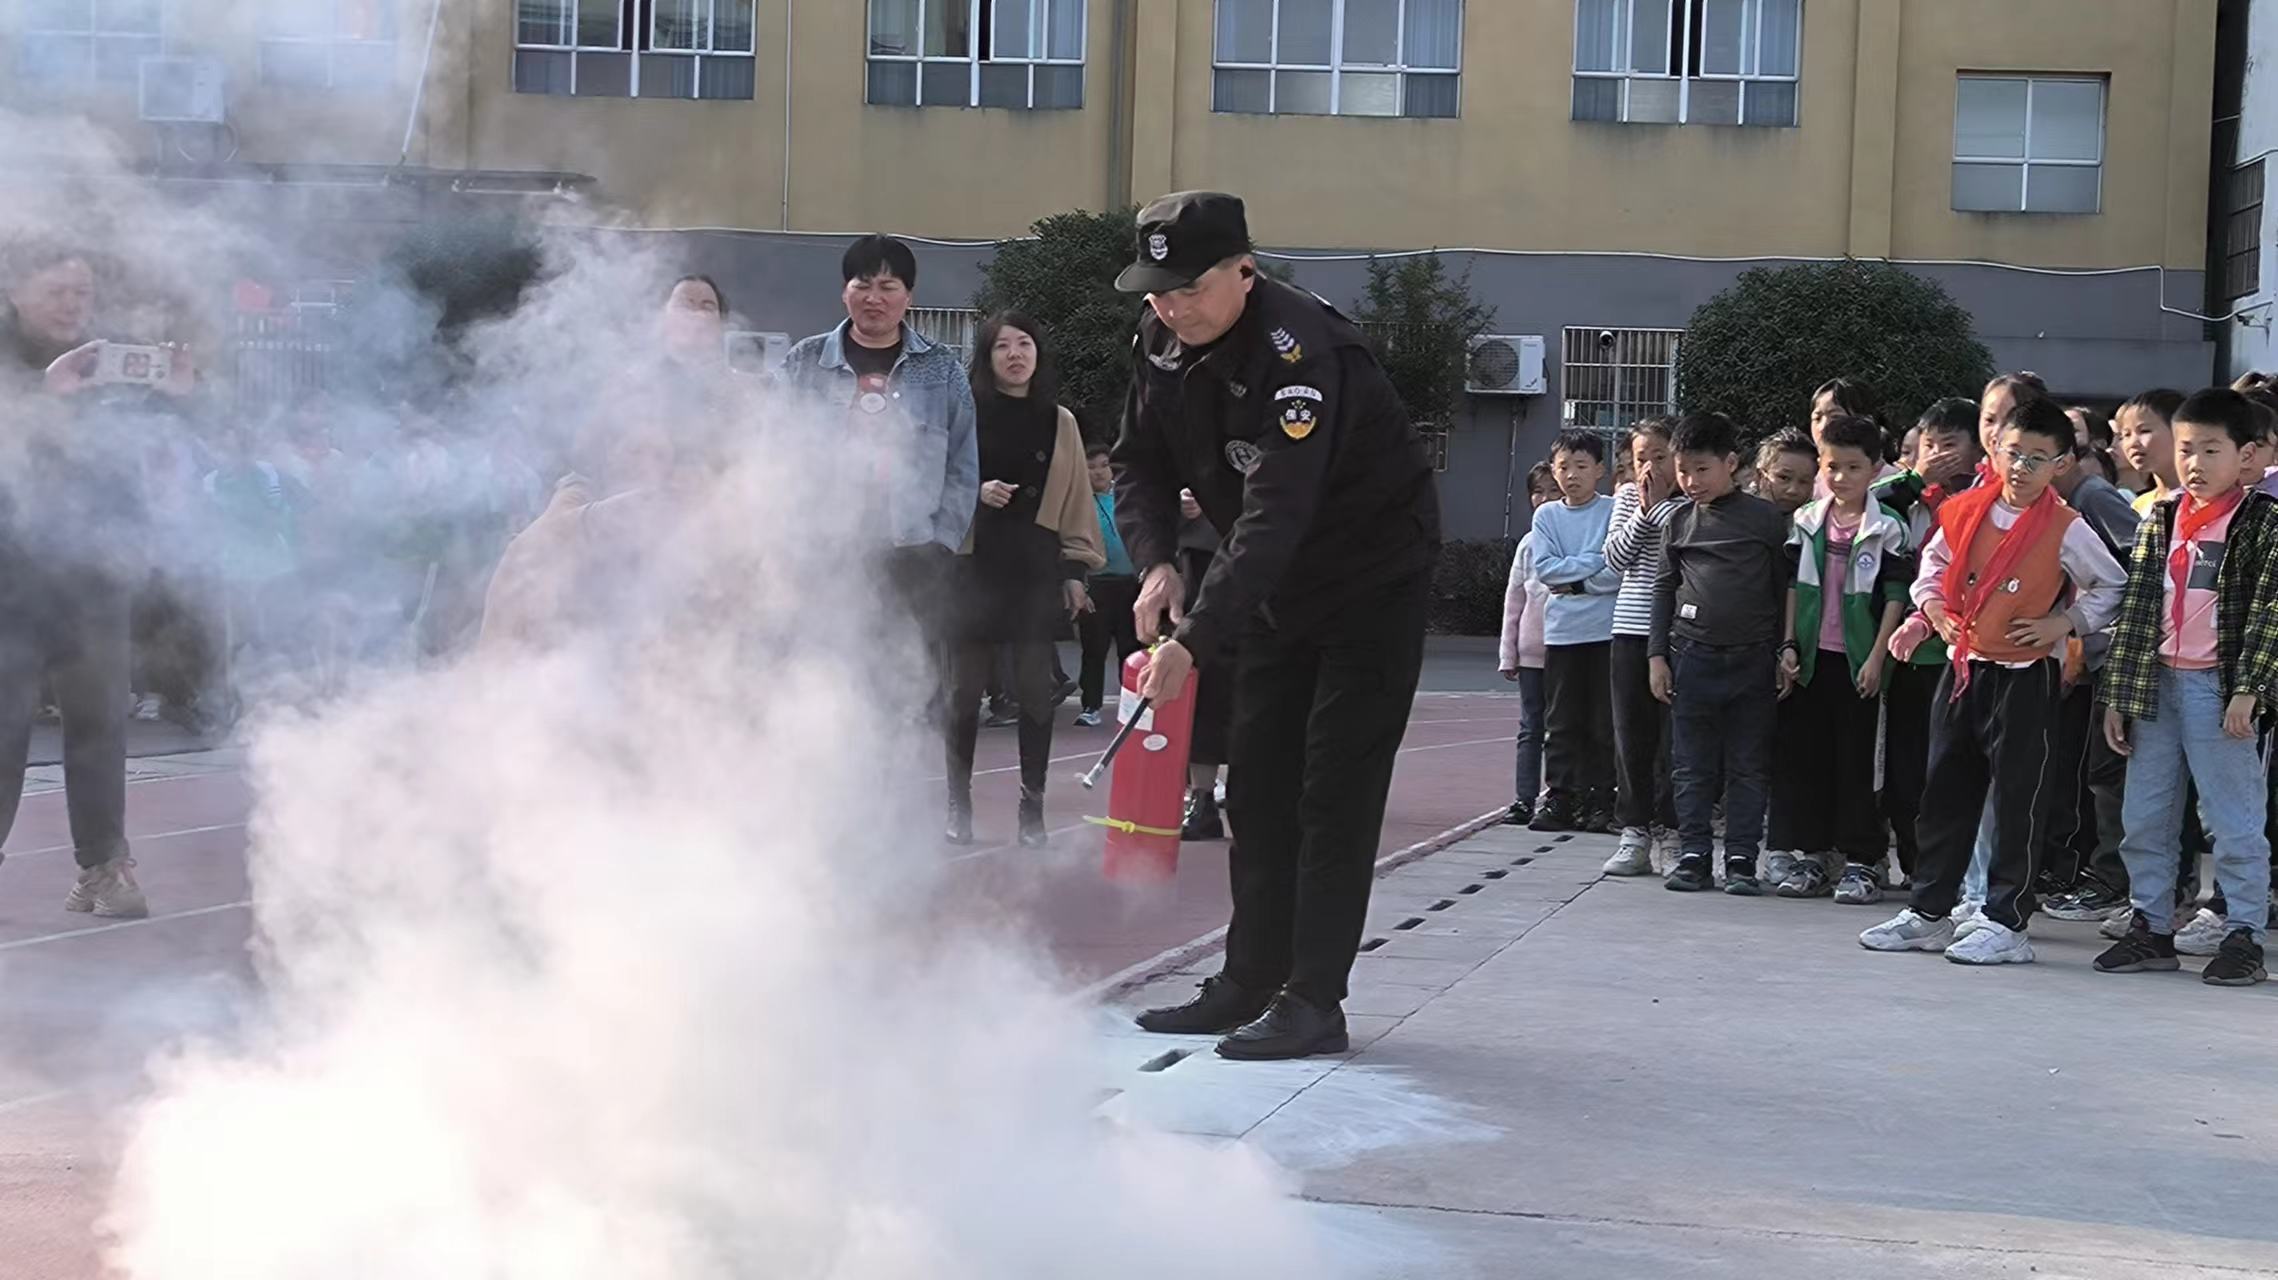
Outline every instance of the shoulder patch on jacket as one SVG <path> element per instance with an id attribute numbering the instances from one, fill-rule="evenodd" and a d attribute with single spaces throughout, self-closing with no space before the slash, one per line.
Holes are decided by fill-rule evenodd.
<path id="1" fill-rule="evenodd" d="M 1276 327 L 1269 332 L 1269 340 L 1281 360 L 1292 365 L 1302 362 L 1305 357 L 1304 347 L 1289 329 L 1282 327 Z"/>

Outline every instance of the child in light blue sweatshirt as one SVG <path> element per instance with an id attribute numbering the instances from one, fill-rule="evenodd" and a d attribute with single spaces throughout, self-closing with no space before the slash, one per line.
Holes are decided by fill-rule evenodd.
<path id="1" fill-rule="evenodd" d="M 1533 572 L 1549 591 L 1544 620 L 1545 792 L 1529 829 L 1540 831 L 1610 831 L 1614 765 L 1610 694 L 1610 655 L 1614 611 L 1622 575 L 1606 561 L 1604 550 L 1614 503 L 1597 489 L 1604 473 L 1604 443 L 1597 434 L 1582 429 L 1564 432 L 1553 446 L 1552 467 L 1562 498 L 1535 511 L 1532 528 Z"/>

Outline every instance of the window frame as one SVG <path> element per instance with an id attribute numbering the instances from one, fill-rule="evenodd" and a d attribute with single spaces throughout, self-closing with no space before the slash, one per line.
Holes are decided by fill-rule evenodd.
<path id="1" fill-rule="evenodd" d="M 1284 62 L 1280 59 L 1281 9 L 1286 0 L 1265 0 L 1270 6 L 1267 62 L 1229 60 L 1220 56 L 1218 10 L 1228 0 L 1214 0 L 1212 8 L 1212 113 L 1219 114 L 1262 116 L 1312 116 L 1322 118 L 1403 120 L 1461 119 L 1463 106 L 1463 58 L 1468 19 L 1468 0 L 1456 3 L 1455 64 L 1452 68 L 1412 65 L 1407 61 L 1408 9 L 1413 0 L 1399 0 L 1394 29 L 1394 59 L 1391 63 L 1345 62 L 1346 0 L 1330 0 L 1330 49 L 1327 63 Z M 1371 76 L 1395 76 L 1399 82 L 1398 110 L 1390 113 L 1342 112 L 1343 80 L 1347 73 Z M 1279 105 L 1279 79 L 1282 72 L 1328 74 L 1330 92 L 1327 112 L 1284 112 Z M 1231 109 L 1220 105 L 1219 73 L 1227 71 L 1262 72 L 1267 75 L 1267 103 L 1264 112 Z M 1406 111 L 1411 75 L 1452 81 L 1455 85 L 1454 109 L 1448 115 L 1411 115 Z"/>
<path id="2" fill-rule="evenodd" d="M 341 35 L 341 21 L 345 0 L 330 0 L 332 16 L 331 31 L 324 35 L 275 34 L 272 18 L 264 23 L 264 30 L 258 41 L 257 79 L 266 89 L 330 91 L 374 90 L 387 88 L 397 75 L 394 59 L 398 41 L 396 5 L 380 0 L 372 6 L 383 34 L 364 39 Z M 268 60 L 272 49 L 322 49 L 326 73 L 321 84 L 273 77 Z M 385 74 L 369 80 L 352 77 L 344 80 L 340 73 L 341 52 L 348 49 L 388 52 Z M 267 13 L 274 14 L 274 0 Z"/>
<path id="3" fill-rule="evenodd" d="M 1045 111 L 1081 111 L 1085 106 L 1090 29 L 1088 0 L 1082 0 L 1074 6 L 1080 23 L 1076 46 L 1082 51 L 1074 58 L 1052 56 L 1052 0 L 1019 0 L 1029 6 L 1031 47 L 1041 51 L 1035 56 L 1000 56 L 994 48 L 993 9 L 984 17 L 984 0 L 915 0 L 916 52 L 899 54 L 879 53 L 876 32 L 877 0 L 864 0 L 865 26 L 864 105 L 895 108 L 958 107 L 973 109 Z M 924 52 L 928 13 L 934 6 L 963 4 L 967 11 L 967 52 L 962 55 L 931 55 Z M 1025 100 L 1018 106 L 982 102 L 982 68 L 995 66 L 1025 67 Z M 1077 101 L 1071 105 L 1037 104 L 1038 69 L 1045 67 L 1077 67 Z M 881 102 L 871 97 L 872 68 L 881 63 L 913 67 L 910 101 Z M 966 65 L 966 92 L 961 102 L 927 102 L 925 67 Z M 988 57 L 982 55 L 983 44 L 989 45 Z M 987 0 L 991 6 L 1008 0 Z"/>
<path id="4" fill-rule="evenodd" d="M 1956 212 L 1986 215 L 2025 214 L 2061 217 L 2097 216 L 2103 212 L 2104 172 L 2108 150 L 2110 88 L 2108 75 L 2082 72 L 1975 72 L 1965 70 L 1956 73 L 1952 167 L 1965 164 L 2013 166 L 2021 169 L 2019 207 L 2012 209 L 1953 208 Z M 2098 88 L 2097 117 L 2097 159 L 2089 161 L 2034 158 L 2032 147 L 2035 86 L 2046 83 L 2093 84 Z M 1961 92 L 1965 83 L 2022 82 L 2026 87 L 2021 157 L 1965 156 L 1961 151 Z M 2034 168 L 2086 168 L 2095 170 L 2097 179 L 2095 207 L 2085 210 L 2034 209 L 2031 205 L 2032 177 Z M 1950 169 L 1949 205 L 1953 204 L 1955 190 Z"/>
<path id="5" fill-rule="evenodd" d="M 969 363 L 973 353 L 972 349 L 983 319 L 979 311 L 970 308 L 913 306 L 907 309 L 904 319 L 912 331 L 931 342 L 946 346 L 958 352 L 961 363 Z"/>
<path id="6" fill-rule="evenodd" d="M 1620 85 L 1617 110 L 1612 120 L 1570 115 L 1574 122 L 1630 125 L 1701 126 L 1739 128 L 1800 128 L 1805 40 L 1805 1 L 1795 0 L 1793 73 L 1763 73 L 1764 7 L 1775 0 L 1743 0 L 1740 72 L 1690 71 L 1696 34 L 1693 15 L 1698 4 L 1705 29 L 1707 0 L 1669 0 L 1681 16 L 1676 44 L 1669 49 L 1666 64 L 1674 70 L 1655 72 L 1634 70 L 1638 0 L 1618 0 L 1615 70 L 1585 70 L 1581 65 L 1584 0 L 1574 0 L 1572 80 L 1610 80 Z M 1692 121 L 1692 87 L 1695 82 L 1731 83 L 1739 87 L 1738 119 Z M 1631 118 L 1631 85 L 1641 81 L 1677 84 L 1677 107 L 1675 120 Z M 1793 108 L 1784 122 L 1752 123 L 1749 118 L 1749 84 L 1789 85 L 1793 89 Z"/>
<path id="7" fill-rule="evenodd" d="M 115 87 L 130 88 L 138 81 L 141 58 L 165 56 L 173 8 L 172 0 L 154 0 L 152 7 L 157 20 L 152 31 L 105 27 L 101 0 L 88 0 L 85 27 L 33 26 L 27 23 L 15 33 L 15 71 L 18 82 L 35 91 L 75 90 L 84 91 Z M 26 72 L 31 63 L 26 55 L 37 41 L 84 40 L 87 48 L 83 67 L 66 75 Z M 102 52 L 105 42 L 147 44 L 150 49 L 135 60 L 133 75 L 105 76 Z"/>
<path id="8" fill-rule="evenodd" d="M 2267 156 L 2232 168 L 2225 174 L 2223 215 L 2226 239 L 2224 249 L 2224 284 L 2226 301 L 2249 297 L 2262 293 L 2262 238 L 2263 214 L 2267 200 Z M 2253 199 L 2247 202 L 2243 193 L 2251 185 Z"/>
<path id="9" fill-rule="evenodd" d="M 657 10 L 662 0 L 616 0 L 613 45 L 579 43 L 580 0 L 558 0 L 562 16 L 555 34 L 562 38 L 554 42 L 532 42 L 523 40 L 522 0 L 516 0 L 508 18 L 513 24 L 512 56 L 518 61 L 522 53 L 566 53 L 569 57 L 569 89 L 565 94 L 523 89 L 517 67 L 510 64 L 509 81 L 514 92 L 536 95 L 660 101 L 751 101 L 756 95 L 756 63 L 759 46 L 757 0 L 694 0 L 704 8 L 705 45 L 702 49 L 658 48 L 654 43 Z M 580 54 L 627 58 L 625 93 L 579 93 L 578 88 Z M 643 63 L 650 58 L 688 59 L 695 94 L 641 93 Z M 705 59 L 727 59 L 751 64 L 754 93 L 737 96 L 702 93 Z M 717 45 L 719 7 L 740 5 L 749 10 L 750 50 L 720 50 Z"/>

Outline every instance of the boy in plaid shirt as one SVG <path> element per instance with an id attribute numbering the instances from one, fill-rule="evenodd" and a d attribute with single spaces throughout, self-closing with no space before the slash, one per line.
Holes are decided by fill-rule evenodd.
<path id="1" fill-rule="evenodd" d="M 2194 781 L 2213 842 L 2216 876 L 2226 902 L 2239 907 L 2226 922 L 2224 941 L 2201 975 L 2211 985 L 2248 986 L 2265 980 L 2263 941 L 2270 872 L 2255 721 L 2278 673 L 2278 504 L 2246 487 L 2260 477 L 2260 423 L 2251 402 L 2233 390 L 2206 390 L 2190 398 L 2173 414 L 2177 490 L 2154 504 L 2142 523 L 2103 681 L 2107 741 L 2128 760 L 2121 854 L 2128 870 L 2133 910 L 2128 933 L 2094 962 L 2098 972 L 2174 971 L 2180 967 L 2172 927 L 2176 858 L 2187 781 Z"/>

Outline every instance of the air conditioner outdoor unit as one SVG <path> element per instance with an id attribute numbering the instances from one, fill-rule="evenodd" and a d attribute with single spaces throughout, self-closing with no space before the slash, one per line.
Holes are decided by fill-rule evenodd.
<path id="1" fill-rule="evenodd" d="M 145 57 L 139 62 L 139 116 L 144 122 L 218 124 L 226 122 L 225 70 L 219 61 L 205 58 Z"/>
<path id="2" fill-rule="evenodd" d="M 1539 395 L 1545 392 L 1545 338 L 1540 335 L 1483 335 L 1471 340 L 1466 367 L 1466 391 L 1480 395 Z"/>

